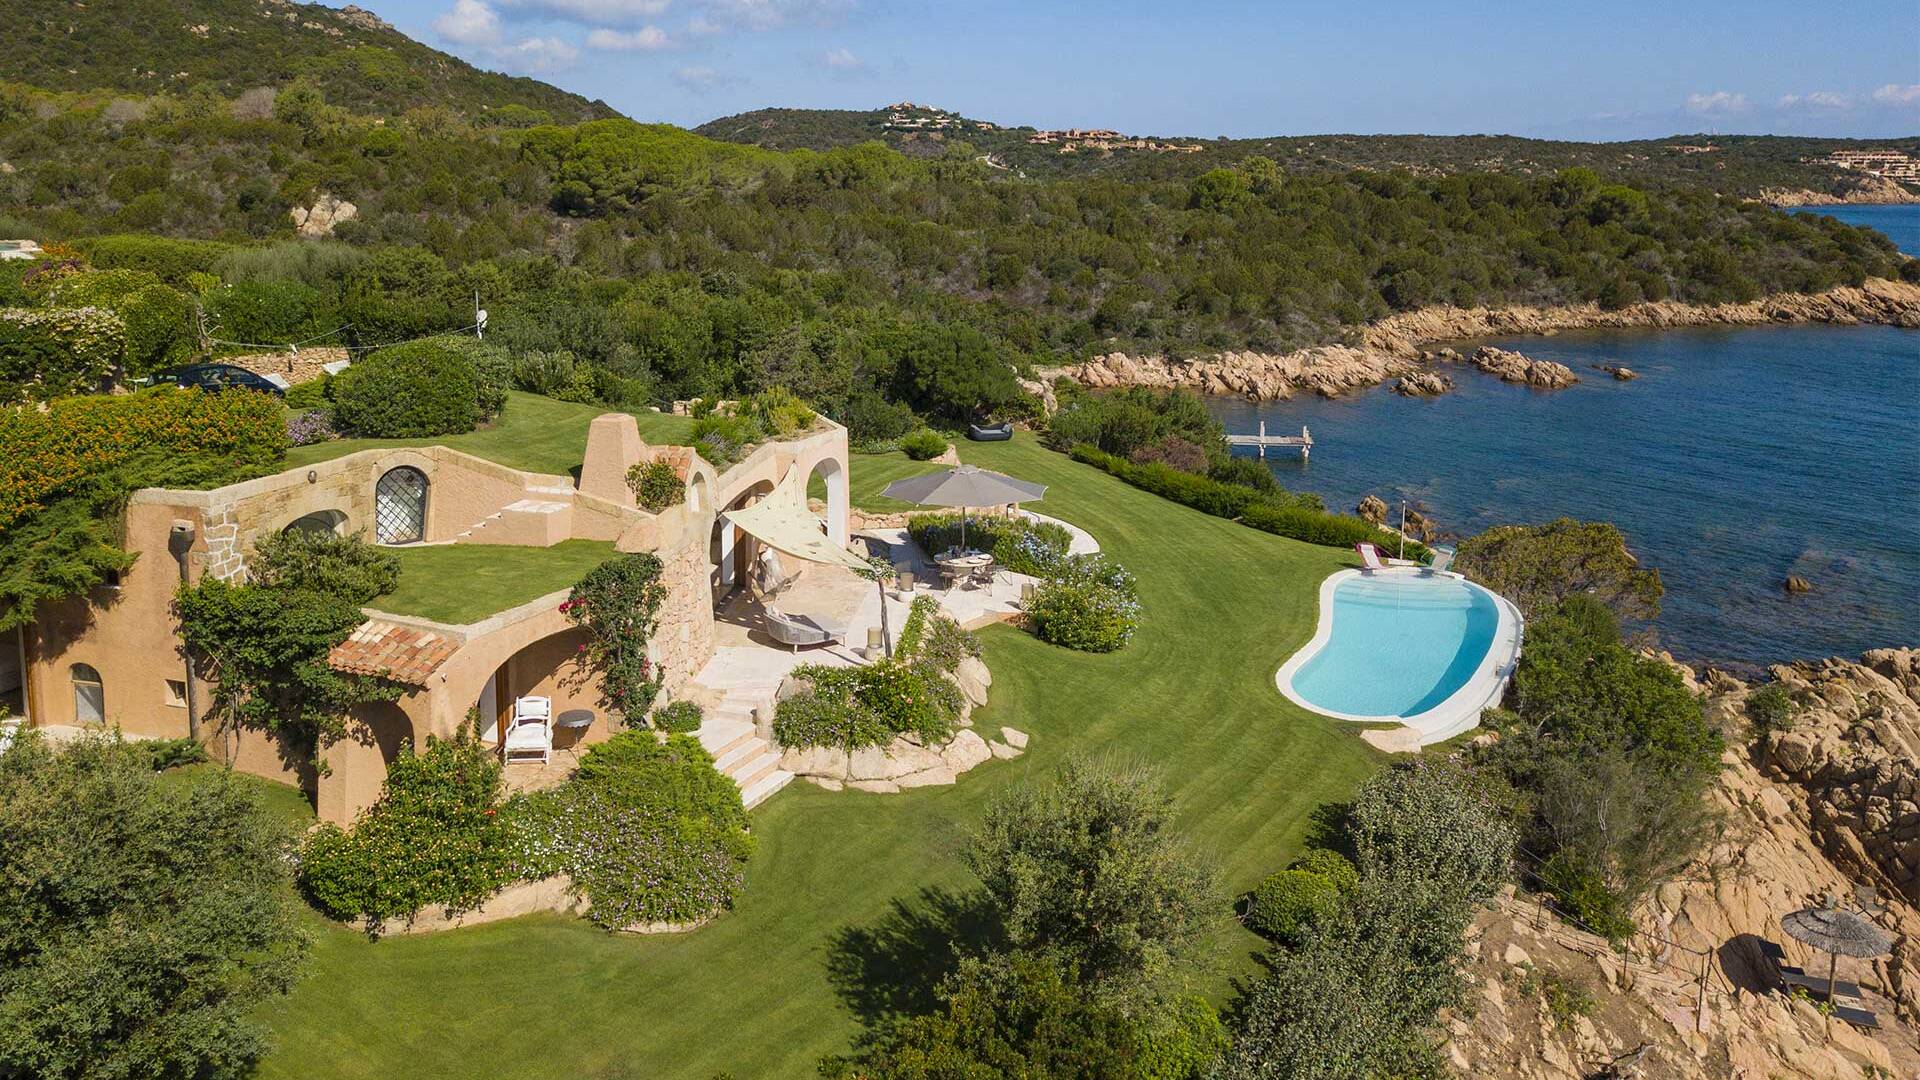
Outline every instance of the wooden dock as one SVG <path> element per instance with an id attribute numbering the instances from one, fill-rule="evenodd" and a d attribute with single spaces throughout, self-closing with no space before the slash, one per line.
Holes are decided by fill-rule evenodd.
<path id="1" fill-rule="evenodd" d="M 1259 423 L 1259 434 L 1227 434 L 1227 441 L 1234 446 L 1251 446 L 1259 448 L 1259 456 L 1265 458 L 1267 447 L 1299 448 L 1303 462 L 1309 458 L 1313 440 L 1308 429 L 1303 425 L 1299 435 L 1267 435 L 1265 420 Z"/>

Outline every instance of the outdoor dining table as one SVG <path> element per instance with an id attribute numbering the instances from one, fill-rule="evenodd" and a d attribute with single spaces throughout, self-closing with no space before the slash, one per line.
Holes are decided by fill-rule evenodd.
<path id="1" fill-rule="evenodd" d="M 948 552 L 935 557 L 935 563 L 941 570 L 943 575 L 957 585 L 977 572 L 991 565 L 994 559 L 991 553 L 968 550 L 963 552 Z"/>

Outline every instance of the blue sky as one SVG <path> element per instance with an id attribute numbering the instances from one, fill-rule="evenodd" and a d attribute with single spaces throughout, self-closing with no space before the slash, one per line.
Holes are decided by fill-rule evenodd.
<path id="1" fill-rule="evenodd" d="M 1146 3 L 1127 0 L 1080 4 L 967 0 L 359 0 L 411 35 L 488 68 L 538 77 L 613 105 L 632 117 L 687 125 L 765 105 L 867 109 L 905 98 L 1008 124 L 1114 127 L 1134 133 L 1241 136 L 1338 132 L 1511 133 L 1545 137 L 1611 139 L 1700 131 L 1876 136 L 1920 134 L 1920 6 L 1913 0 L 1853 0 L 1816 16 L 1805 2 L 1676 0 L 1576 4 L 1561 2 Z"/>

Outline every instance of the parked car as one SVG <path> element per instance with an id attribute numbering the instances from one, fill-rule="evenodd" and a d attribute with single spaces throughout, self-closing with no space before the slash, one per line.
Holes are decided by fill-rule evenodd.
<path id="1" fill-rule="evenodd" d="M 284 383 L 235 365 L 218 363 L 204 363 L 171 368 L 158 372 L 150 379 L 154 385 L 177 385 L 183 387 L 197 387 L 209 392 L 231 389 L 244 389 L 284 396 L 286 388 Z"/>

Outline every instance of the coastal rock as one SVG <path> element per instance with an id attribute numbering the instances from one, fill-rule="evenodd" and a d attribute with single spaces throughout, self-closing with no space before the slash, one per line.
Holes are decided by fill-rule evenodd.
<path id="1" fill-rule="evenodd" d="M 1757 201 L 1776 207 L 1818 206 L 1872 204 L 1883 205 L 1913 203 L 1920 200 L 1920 193 L 1890 179 L 1876 176 L 1863 176 L 1856 179 L 1851 187 L 1840 193 L 1820 192 L 1807 189 L 1763 188 Z"/>
<path id="2" fill-rule="evenodd" d="M 1638 378 L 1638 373 L 1632 369 L 1622 365 L 1602 364 L 1594 364 L 1594 368 L 1610 374 L 1617 381 L 1630 381 Z"/>
<path id="3" fill-rule="evenodd" d="M 1438 538 L 1438 528 L 1429 516 L 1420 509 L 1409 507 L 1404 512 L 1404 522 L 1402 530 L 1409 538 L 1424 542 Z"/>
<path id="4" fill-rule="evenodd" d="M 1787 577 L 1783 583 L 1783 590 L 1789 593 L 1807 593 L 1812 591 L 1813 586 L 1807 579 L 1796 575 Z"/>
<path id="5" fill-rule="evenodd" d="M 1520 353 L 1483 345 L 1472 355 L 1471 362 L 1475 367 L 1506 382 L 1525 385 L 1543 389 L 1558 389 L 1572 385 L 1579 380 L 1565 364 L 1532 358 Z"/>
<path id="6" fill-rule="evenodd" d="M 1671 301 L 1652 301 L 1609 310 L 1592 303 L 1549 307 L 1518 305 L 1500 308 L 1436 306 L 1399 313 L 1361 328 L 1359 345 L 1315 346 L 1282 354 L 1230 352 L 1189 360 L 1112 353 L 1072 365 L 1037 370 L 1035 382 L 1050 385 L 1054 378 L 1066 377 L 1093 388 L 1143 386 L 1242 396 L 1258 400 L 1285 400 L 1304 390 L 1331 396 L 1363 389 L 1417 370 L 1425 347 L 1435 343 L 1500 337 L 1543 336 L 1562 330 L 1600 328 L 1667 328 L 1714 325 L 1760 325 L 1776 323 L 1868 323 L 1920 328 L 1920 284 L 1871 278 L 1860 286 L 1845 286 L 1821 293 L 1784 293 L 1752 301 L 1697 305 Z M 1437 362 L 1458 358 L 1450 345 L 1431 352 Z"/>
<path id="7" fill-rule="evenodd" d="M 328 193 L 323 193 L 316 200 L 311 208 L 293 207 L 289 213 L 298 234 L 307 238 L 319 238 L 332 236 L 336 225 L 343 222 L 353 220 L 357 217 L 357 206 Z"/>
<path id="8" fill-rule="evenodd" d="M 1388 507 L 1384 500 L 1375 495 L 1370 494 L 1364 497 L 1356 507 L 1356 515 L 1364 520 L 1376 525 L 1384 524 L 1388 513 Z"/>
<path id="9" fill-rule="evenodd" d="M 1413 371 L 1401 377 L 1394 387 L 1395 391 L 1405 396 L 1437 396 L 1451 391 L 1454 387 L 1452 379 L 1445 375 L 1429 371 Z"/>

